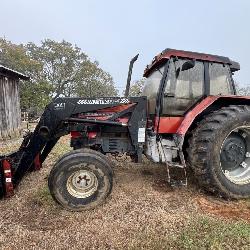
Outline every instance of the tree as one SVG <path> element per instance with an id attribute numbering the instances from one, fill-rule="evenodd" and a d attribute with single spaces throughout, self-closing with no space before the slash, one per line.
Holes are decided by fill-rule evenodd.
<path id="1" fill-rule="evenodd" d="M 108 95 L 106 96 L 117 95 L 117 91 L 115 88 L 113 80 L 109 73 L 105 72 L 99 67 L 97 62 L 91 62 L 87 55 L 81 51 L 80 47 L 74 46 L 68 42 L 64 41 L 60 42 L 56 42 L 47 38 L 46 40 L 42 41 L 41 46 L 38 46 L 33 43 L 28 43 L 26 47 L 29 55 L 34 60 L 36 60 L 43 64 L 42 74 L 42 78 L 52 86 L 52 96 L 55 98 L 61 96 L 71 97 L 72 96 L 81 96 L 88 97 Z"/>
<path id="2" fill-rule="evenodd" d="M 244 87 L 239 84 L 240 83 L 235 83 L 236 91 L 237 95 L 245 96 L 249 96 L 250 94 L 250 87 L 248 86 L 244 86 Z"/>
<path id="3" fill-rule="evenodd" d="M 113 96 L 117 96 L 118 92 L 116 88 L 114 88 L 114 83 L 112 78 L 110 74 L 104 71 L 98 66 L 98 62 L 89 62 L 81 69 L 80 78 L 75 87 L 75 93 L 80 96 L 87 97 L 96 97 Z"/>
<path id="4" fill-rule="evenodd" d="M 19 45 L 14 44 L 9 41 L 5 40 L 7 39 L 0 38 L 0 63 L 7 67 L 21 72 L 25 74 L 30 75 L 31 75 L 33 79 L 38 77 L 40 73 L 42 68 L 42 64 L 39 61 L 33 60 L 27 55 L 27 52 L 25 46 L 21 44 Z"/>
<path id="5" fill-rule="evenodd" d="M 37 82 L 28 81 L 21 81 L 20 86 L 21 92 L 20 90 L 21 108 L 22 108 L 26 110 L 31 110 L 31 109 L 35 112 L 39 113 L 39 112 L 43 111 L 44 107 L 51 101 L 51 99 L 50 95 L 52 90 L 52 86 L 46 82 L 41 81 Z"/>
<path id="6" fill-rule="evenodd" d="M 21 107 L 27 109 L 34 107 L 38 109 L 43 110 L 46 104 L 50 102 L 52 98 L 61 97 L 68 97 L 81 96 L 86 97 L 109 96 L 117 96 L 118 93 L 111 75 L 100 68 L 98 62 L 92 62 L 85 53 L 82 52 L 80 48 L 66 41 L 58 42 L 48 39 L 41 42 L 41 46 L 33 43 L 23 44 L 16 45 L 4 39 L 0 39 L 0 63 L 15 70 L 19 71 L 31 77 L 31 81 L 20 81 L 21 91 L 20 89 L 21 103 Z"/>
<path id="7" fill-rule="evenodd" d="M 131 85 L 129 93 L 129 96 L 140 96 L 144 87 L 145 82 L 145 78 L 143 78 L 141 79 L 136 81 Z"/>
<path id="8" fill-rule="evenodd" d="M 21 72 L 31 77 L 31 81 L 20 81 L 20 89 L 21 109 L 28 109 L 31 107 L 43 108 L 45 104 L 45 100 L 42 104 L 38 99 L 47 100 L 48 102 L 48 91 L 40 91 L 43 89 L 49 89 L 50 86 L 44 82 L 42 82 L 41 77 L 42 65 L 39 61 L 31 59 L 27 54 L 27 50 L 23 44 L 17 45 L 10 42 L 5 39 L 0 38 L 0 63 L 7 67 Z"/>

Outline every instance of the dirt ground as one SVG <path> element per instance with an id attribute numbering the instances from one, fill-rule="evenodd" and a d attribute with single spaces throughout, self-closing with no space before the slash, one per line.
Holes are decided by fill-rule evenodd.
<path id="1" fill-rule="evenodd" d="M 47 178 L 51 168 L 60 155 L 69 150 L 69 138 L 63 137 L 50 155 L 39 172 L 33 172 L 26 176 L 19 186 L 14 197 L 0 201 L 0 249 L 7 249 L 250 249 L 250 201 L 226 201 L 206 194 L 197 186 L 190 173 L 188 187 L 178 188 L 170 188 L 166 182 L 166 168 L 162 165 L 153 164 L 146 161 L 142 164 L 135 164 L 128 161 L 122 162 L 114 160 L 115 182 L 112 193 L 106 202 L 95 210 L 83 212 L 70 212 L 63 209 L 52 200 L 47 187 Z M 18 147 L 20 139 L 0 143 L 0 155 Z"/>

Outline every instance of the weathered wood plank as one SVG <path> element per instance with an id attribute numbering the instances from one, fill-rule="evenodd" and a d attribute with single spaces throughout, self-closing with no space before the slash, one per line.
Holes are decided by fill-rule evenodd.
<path id="1" fill-rule="evenodd" d="M 3 76 L 0 75 L 0 139 L 17 136 L 17 134 L 19 134 L 21 127 L 21 112 L 20 108 L 19 87 L 19 80 L 17 79 L 7 77 Z"/>

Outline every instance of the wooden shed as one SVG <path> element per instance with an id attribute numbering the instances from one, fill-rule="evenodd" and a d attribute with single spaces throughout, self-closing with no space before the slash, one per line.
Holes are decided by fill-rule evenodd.
<path id="1" fill-rule="evenodd" d="M 0 65 L 0 139 L 2 139 L 14 137 L 20 134 L 21 128 L 21 113 L 20 106 L 19 87 L 19 83 L 20 79 L 25 80 L 30 80 L 27 76 L 4 66 Z"/>

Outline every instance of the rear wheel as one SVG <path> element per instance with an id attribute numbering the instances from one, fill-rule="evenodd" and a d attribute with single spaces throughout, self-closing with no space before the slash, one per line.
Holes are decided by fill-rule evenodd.
<path id="1" fill-rule="evenodd" d="M 200 184 L 207 190 L 227 198 L 245 198 L 250 197 L 250 106 L 228 106 L 212 113 L 202 121 L 194 131 L 190 141 L 188 152 L 188 160 Z"/>
<path id="2" fill-rule="evenodd" d="M 113 172 L 109 160 L 95 151 L 87 149 L 82 149 L 80 150 L 73 151 L 60 159 L 51 170 L 48 181 L 49 188 L 52 196 L 56 201 L 68 210 L 78 211 L 91 209 L 102 203 L 111 192 L 113 180 Z"/>

